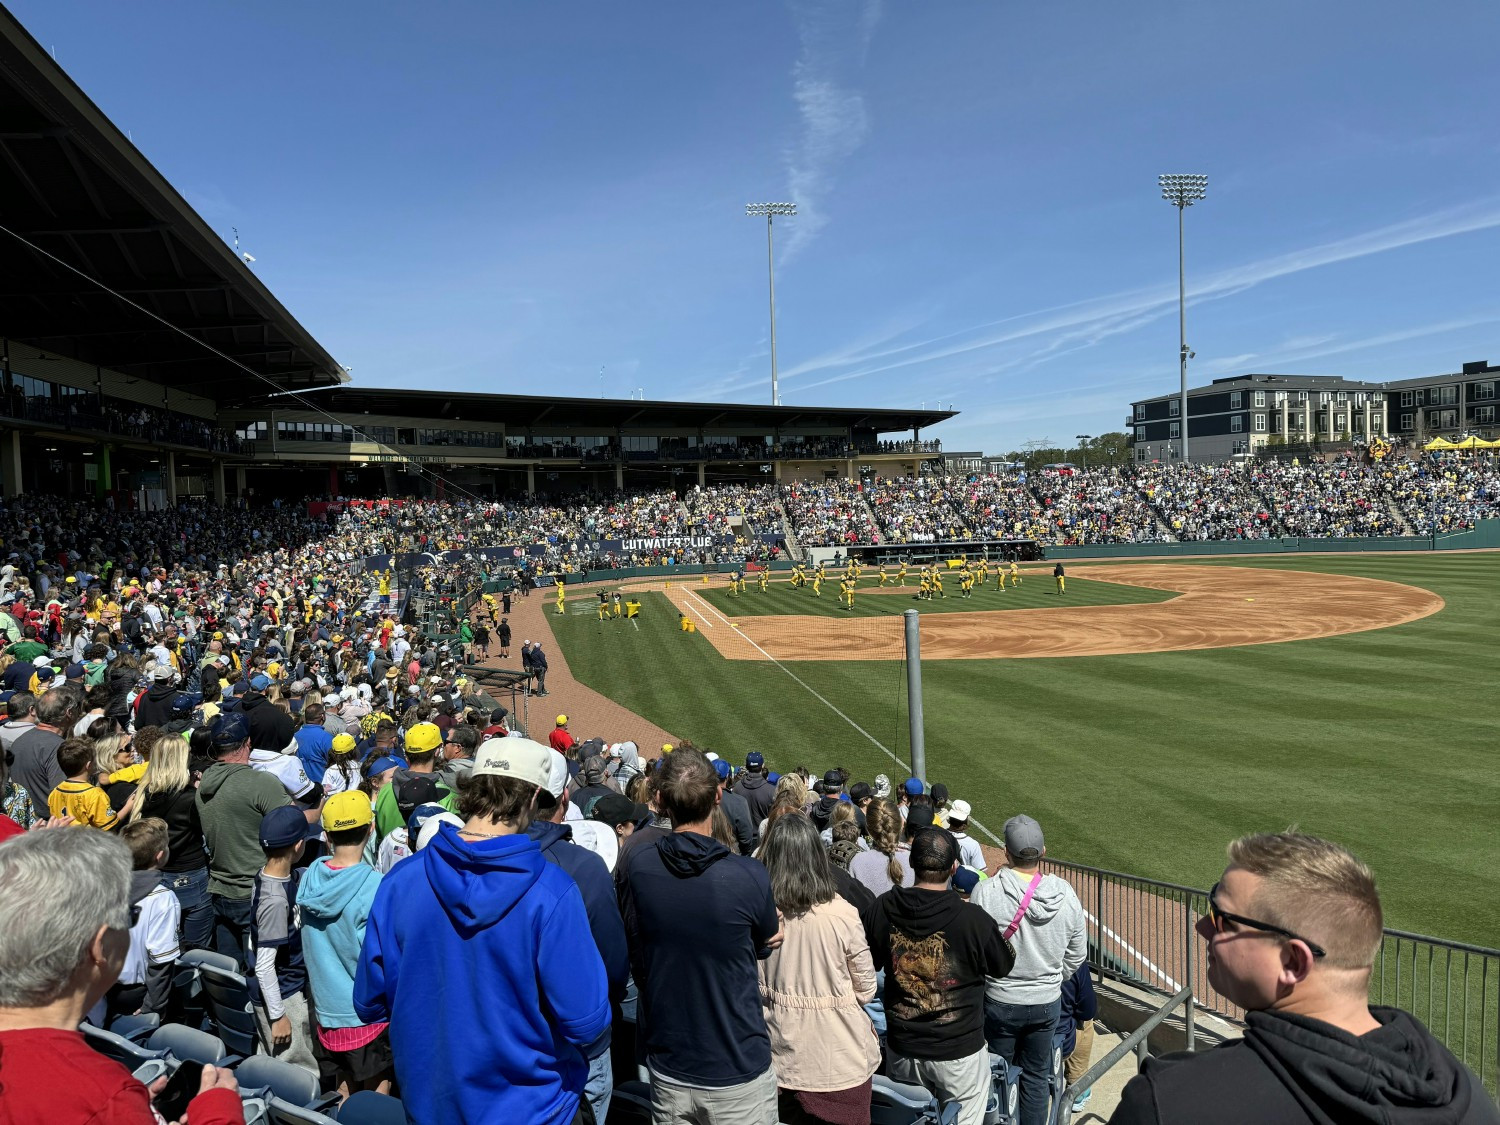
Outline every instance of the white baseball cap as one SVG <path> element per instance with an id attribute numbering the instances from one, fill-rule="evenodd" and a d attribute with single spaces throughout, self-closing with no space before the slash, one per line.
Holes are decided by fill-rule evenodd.
<path id="1" fill-rule="evenodd" d="M 972 809 L 969 803 L 960 799 L 955 799 L 951 804 L 948 815 L 949 822 L 958 821 L 967 822 L 970 818 Z"/>
<path id="2" fill-rule="evenodd" d="M 476 777 L 489 775 L 514 777 L 552 792 L 549 785 L 553 772 L 552 757 L 556 752 L 529 739 L 487 739 L 476 751 L 471 776 Z M 562 767 L 566 777 L 566 760 Z"/>

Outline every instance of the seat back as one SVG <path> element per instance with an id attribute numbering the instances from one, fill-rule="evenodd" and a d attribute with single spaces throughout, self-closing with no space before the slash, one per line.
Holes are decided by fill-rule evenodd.
<path id="1" fill-rule="evenodd" d="M 653 1120 L 650 1085 L 646 1082 L 634 1080 L 615 1083 L 611 1097 L 610 1108 L 610 1120 L 618 1125 L 649 1125 Z"/>
<path id="2" fill-rule="evenodd" d="M 276 1098 L 300 1106 L 311 1106 L 319 1100 L 321 1092 L 317 1078 L 304 1068 L 263 1054 L 248 1056 L 236 1067 L 235 1076 L 241 1091 L 267 1091 Z"/>
<path id="3" fill-rule="evenodd" d="M 1020 1070 L 998 1055 L 991 1053 L 989 1057 L 992 1080 L 984 1118 L 984 1125 L 1014 1125 L 1019 1119 L 1019 1092 Z"/>
<path id="4" fill-rule="evenodd" d="M 270 1125 L 339 1125 L 335 1119 L 317 1110 L 304 1106 L 299 1106 L 272 1096 L 263 1099 L 266 1105 L 267 1117 Z"/>
<path id="5" fill-rule="evenodd" d="M 208 1010 L 209 1017 L 219 1035 L 234 1053 L 247 1057 L 256 1052 L 259 1040 L 253 1005 L 245 978 L 232 970 L 227 970 L 215 964 L 205 963 L 198 966 L 199 979 Z"/>
<path id="6" fill-rule="evenodd" d="M 147 1062 L 163 1058 L 167 1052 L 138 1044 L 122 1036 L 84 1022 L 79 1029 L 89 1046 L 133 1071 Z"/>
<path id="7" fill-rule="evenodd" d="M 336 1121 L 357 1125 L 407 1125 L 407 1117 L 401 1101 L 397 1098 L 371 1091 L 360 1091 L 351 1095 L 336 1111 Z"/>
<path id="8" fill-rule="evenodd" d="M 179 1024 L 167 1024 L 156 1030 L 146 1042 L 147 1049 L 165 1053 L 178 1062 L 194 1061 L 209 1065 L 222 1065 L 231 1054 L 223 1040 L 211 1034 Z"/>
<path id="9" fill-rule="evenodd" d="M 872 1079 L 871 1125 L 931 1125 L 938 1120 L 939 1108 L 937 1099 L 924 1088 L 897 1082 L 877 1073 Z"/>
<path id="10" fill-rule="evenodd" d="M 227 972 L 238 973 L 239 965 L 232 957 L 209 950 L 199 949 L 193 949 L 182 952 L 178 959 L 178 964 L 195 968 L 209 965 Z"/>

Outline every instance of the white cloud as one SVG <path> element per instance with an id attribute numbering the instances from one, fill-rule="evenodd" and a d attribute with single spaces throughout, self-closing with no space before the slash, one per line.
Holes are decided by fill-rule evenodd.
<path id="1" fill-rule="evenodd" d="M 828 2 L 794 3 L 792 9 L 802 47 L 792 72 L 794 97 L 800 120 L 799 138 L 786 154 L 788 195 L 798 205 L 798 217 L 789 223 L 782 259 L 791 261 L 829 221 L 827 206 L 838 167 L 859 149 L 871 130 L 864 97 L 850 80 L 850 73 L 862 65 L 881 15 L 880 0 L 865 0 L 855 7 Z"/>

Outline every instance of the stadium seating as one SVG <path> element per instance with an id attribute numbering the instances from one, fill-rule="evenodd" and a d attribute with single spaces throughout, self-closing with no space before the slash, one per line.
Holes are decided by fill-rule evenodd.
<path id="1" fill-rule="evenodd" d="M 925 1088 L 899 1083 L 877 1074 L 872 1081 L 871 1125 L 953 1125 L 962 1107 L 956 1100 L 941 1105 Z"/>
<path id="2" fill-rule="evenodd" d="M 185 952 L 178 964 L 194 968 L 208 1015 L 218 1034 L 233 1051 L 242 1056 L 249 1056 L 257 1050 L 259 1041 L 252 1003 L 246 979 L 235 970 L 233 960 L 223 955 L 201 950 Z"/>

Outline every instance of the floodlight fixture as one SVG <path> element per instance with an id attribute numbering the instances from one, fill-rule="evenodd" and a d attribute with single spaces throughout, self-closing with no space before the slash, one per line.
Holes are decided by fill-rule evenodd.
<path id="1" fill-rule="evenodd" d="M 795 202 L 762 202 L 746 204 L 746 216 L 756 217 L 764 216 L 767 220 L 769 298 L 770 314 L 770 341 L 772 406 L 780 406 L 777 368 L 775 317 L 774 272 L 774 261 L 772 227 L 775 216 L 789 217 L 798 214 Z"/>
<path id="2" fill-rule="evenodd" d="M 1179 226 L 1179 359 L 1181 405 L 1180 409 L 1181 459 L 1185 462 L 1189 461 L 1187 366 L 1189 360 L 1194 354 L 1187 344 L 1185 337 L 1185 287 L 1184 216 L 1186 208 L 1206 198 L 1207 175 L 1197 174 L 1163 174 L 1158 177 L 1163 199 L 1178 208 Z"/>

